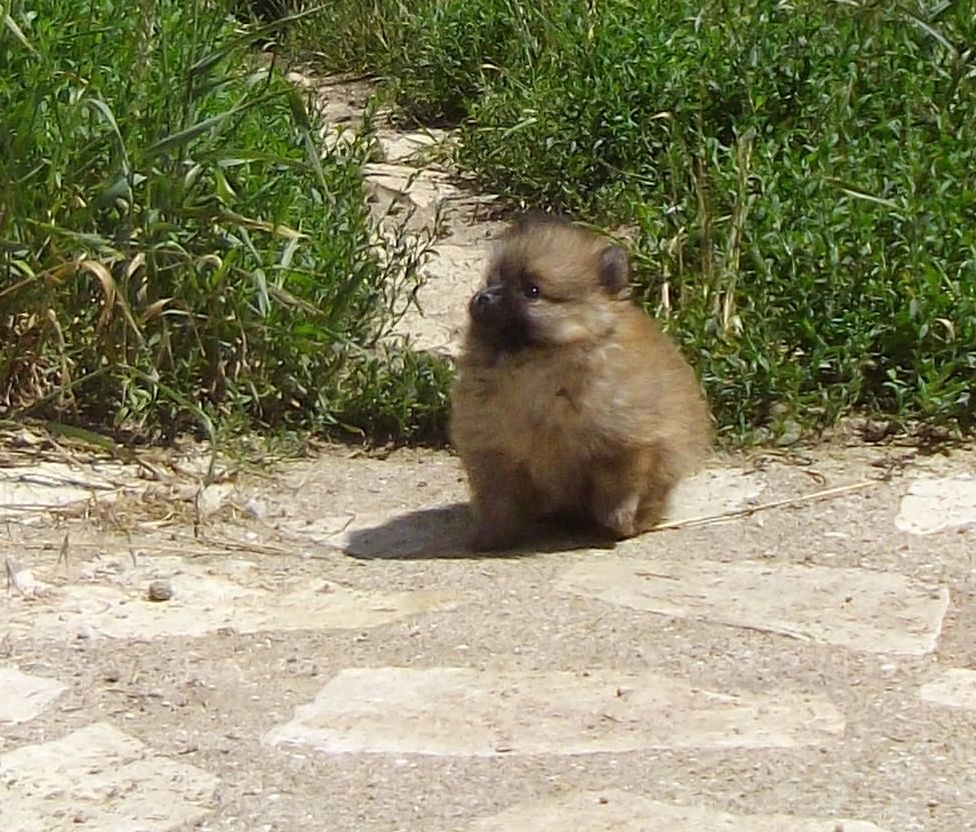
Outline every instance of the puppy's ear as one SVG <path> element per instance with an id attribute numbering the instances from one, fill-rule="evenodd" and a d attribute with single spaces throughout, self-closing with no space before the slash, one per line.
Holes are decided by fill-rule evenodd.
<path id="1" fill-rule="evenodd" d="M 600 254 L 599 275 L 600 283 L 609 294 L 618 294 L 628 287 L 629 281 L 629 261 L 626 253 L 623 248 L 617 245 L 610 245 Z"/>

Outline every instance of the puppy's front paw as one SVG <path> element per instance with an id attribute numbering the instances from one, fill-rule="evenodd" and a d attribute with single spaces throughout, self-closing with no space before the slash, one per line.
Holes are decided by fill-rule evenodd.
<path id="1" fill-rule="evenodd" d="M 637 519 L 638 503 L 638 497 L 634 493 L 617 504 L 600 507 L 596 513 L 596 519 L 598 523 L 617 539 L 626 539 L 634 536 L 639 532 Z"/>

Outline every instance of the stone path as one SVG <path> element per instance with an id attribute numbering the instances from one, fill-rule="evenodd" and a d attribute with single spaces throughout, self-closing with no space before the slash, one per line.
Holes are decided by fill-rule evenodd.
<path id="1" fill-rule="evenodd" d="M 267 475 L 229 475 L 198 516 L 193 464 L 155 461 L 148 482 L 135 466 L 75 460 L 59 464 L 25 455 L 0 471 L 5 523 L 0 544 L 11 584 L 0 598 L 0 830 L 354 830 L 662 832 L 958 832 L 976 825 L 976 511 L 971 496 L 976 450 L 926 457 L 905 449 L 834 445 L 789 455 L 719 456 L 677 496 L 671 515 L 688 523 L 603 550 L 565 540 L 507 557 L 466 557 L 464 487 L 455 459 L 443 452 L 400 452 L 383 461 L 336 450 Z M 850 484 L 859 486 L 821 499 L 803 497 Z M 727 514 L 718 522 L 693 522 L 711 514 Z"/>
<path id="2" fill-rule="evenodd" d="M 438 160 L 446 155 L 451 134 L 439 129 L 404 131 L 385 123 L 381 113 L 375 128 L 378 160 L 366 166 L 366 188 L 371 209 L 376 219 L 390 216 L 414 233 L 432 230 L 439 215 L 442 222 L 439 236 L 425 270 L 429 278 L 416 295 L 417 306 L 409 308 L 395 334 L 409 336 L 415 348 L 450 356 L 456 355 L 460 345 L 466 300 L 480 283 L 491 240 L 501 231 L 504 223 L 489 218 L 495 199 L 492 195 L 477 195 L 464 188 L 448 165 Z M 367 81 L 336 78 L 319 79 L 296 72 L 289 75 L 292 81 L 313 92 L 327 124 L 325 142 L 340 141 L 358 126 L 374 88 Z"/>

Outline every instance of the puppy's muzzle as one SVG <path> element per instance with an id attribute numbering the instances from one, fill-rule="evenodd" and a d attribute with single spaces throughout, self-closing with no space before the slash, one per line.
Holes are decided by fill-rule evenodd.
<path id="1" fill-rule="evenodd" d="M 489 324 L 498 321 L 504 302 L 504 298 L 500 287 L 488 287 L 477 292 L 472 298 L 469 304 L 469 313 L 474 320 L 480 323 Z"/>

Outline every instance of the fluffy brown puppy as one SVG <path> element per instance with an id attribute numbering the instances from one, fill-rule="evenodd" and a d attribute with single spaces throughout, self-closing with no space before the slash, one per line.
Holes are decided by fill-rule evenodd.
<path id="1" fill-rule="evenodd" d="M 561 515 L 598 525 L 615 538 L 627 538 L 650 528 L 661 518 L 672 486 L 699 464 L 710 444 L 711 420 L 694 373 L 675 346 L 627 296 L 629 265 L 624 250 L 561 219 L 531 216 L 515 223 L 502 239 L 487 271 L 487 284 L 469 302 L 469 326 L 454 393 L 451 434 L 466 471 L 477 524 L 473 544 L 478 550 L 504 548 L 516 542 L 532 520 Z"/>

